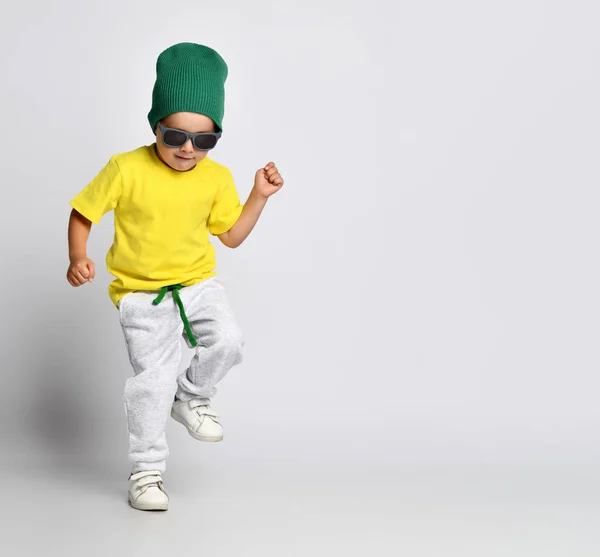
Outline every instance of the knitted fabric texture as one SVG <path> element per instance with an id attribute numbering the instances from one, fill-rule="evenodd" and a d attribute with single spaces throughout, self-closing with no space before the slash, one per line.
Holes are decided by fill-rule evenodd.
<path id="1" fill-rule="evenodd" d="M 152 107 L 148 114 L 148 121 L 154 133 L 157 121 L 177 112 L 194 112 L 203 114 L 211 118 L 217 127 L 216 131 L 222 131 L 225 95 L 224 85 L 228 74 L 228 67 L 222 57 L 213 49 L 204 45 L 186 42 L 173 45 L 162 52 L 157 59 L 156 68 L 156 78 L 152 95 Z"/>

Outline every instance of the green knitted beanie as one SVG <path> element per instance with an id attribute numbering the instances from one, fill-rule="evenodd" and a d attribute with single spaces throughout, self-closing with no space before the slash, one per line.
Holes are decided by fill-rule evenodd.
<path id="1" fill-rule="evenodd" d="M 159 55 L 156 65 L 156 78 L 152 95 L 152 106 L 147 118 L 153 131 L 158 121 L 175 112 L 197 112 L 210 117 L 215 123 L 218 131 L 222 131 L 222 121 L 224 113 L 224 86 L 228 73 L 228 68 L 222 57 L 212 48 L 199 44 L 183 42 L 169 47 Z"/>

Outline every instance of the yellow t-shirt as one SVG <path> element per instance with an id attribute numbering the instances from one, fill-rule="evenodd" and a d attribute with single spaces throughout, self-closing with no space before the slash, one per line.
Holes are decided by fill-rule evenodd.
<path id="1" fill-rule="evenodd" d="M 173 170 L 160 160 L 153 144 L 113 156 L 95 178 L 69 204 L 96 225 L 105 213 L 114 209 L 114 241 L 106 256 L 107 270 L 116 277 L 109 285 L 109 295 L 114 305 L 127 293 L 139 290 L 158 290 L 164 286 L 178 283 L 187 286 L 215 275 L 215 252 L 207 234 L 219 235 L 229 230 L 238 219 L 243 209 L 230 170 L 225 166 L 207 157 L 203 158 L 191 171 L 181 172 Z"/>

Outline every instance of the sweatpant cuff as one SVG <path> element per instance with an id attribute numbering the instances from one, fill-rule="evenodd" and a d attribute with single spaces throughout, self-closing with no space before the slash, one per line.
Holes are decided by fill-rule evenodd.
<path id="1" fill-rule="evenodd" d="M 181 401 L 183 402 L 187 402 L 193 399 L 200 399 L 204 400 L 208 404 L 210 404 L 211 400 L 211 398 L 204 396 L 200 396 L 188 393 L 189 392 L 177 392 L 176 397 L 176 399 Z"/>
<path id="2" fill-rule="evenodd" d="M 159 471 L 162 473 L 166 471 L 166 461 L 159 461 L 155 462 L 144 462 L 134 463 L 131 471 L 131 475 L 141 471 Z"/>

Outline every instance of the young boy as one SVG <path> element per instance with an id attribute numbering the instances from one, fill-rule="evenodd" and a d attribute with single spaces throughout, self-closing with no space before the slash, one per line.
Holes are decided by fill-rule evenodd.
<path id="1" fill-rule="evenodd" d="M 133 373 L 125 384 L 124 399 L 128 429 L 129 459 L 133 466 L 129 480 L 129 502 L 139 510 L 168 510 L 168 496 L 161 481 L 169 453 L 164 430 L 169 414 L 186 427 L 193 438 L 203 441 L 221 441 L 224 430 L 210 404 L 218 383 L 234 365 L 241 363 L 244 341 L 215 270 L 215 251 L 208 238 L 208 231 L 230 248 L 238 247 L 253 229 L 269 197 L 280 189 L 284 182 L 273 162 L 256 171 L 253 188 L 245 204 L 241 204 L 229 169 L 206 156 L 221 136 L 224 111 L 224 86 L 228 72 L 227 64 L 215 50 L 195 43 L 179 43 L 161 52 L 156 65 L 156 78 L 148 120 L 157 140 L 153 144 L 113 156 L 95 178 L 70 202 L 68 282 L 75 287 L 94 281 L 95 266 L 85 250 L 92 222 L 96 225 L 107 211 L 114 210 L 115 239 L 106 257 L 107 270 L 116 277 L 109 285 L 109 296 L 118 311 Z M 182 336 L 195 353 L 187 370 L 179 375 Z"/>

